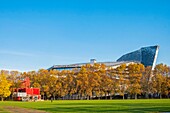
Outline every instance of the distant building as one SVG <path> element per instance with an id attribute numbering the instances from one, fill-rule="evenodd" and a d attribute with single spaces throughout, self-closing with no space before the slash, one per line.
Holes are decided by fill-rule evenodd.
<path id="1" fill-rule="evenodd" d="M 81 68 L 83 65 L 90 64 L 98 63 L 99 64 L 104 64 L 108 67 L 116 68 L 117 67 L 121 65 L 122 64 L 126 64 L 128 65 L 132 63 L 142 63 L 145 67 L 147 66 L 151 66 L 153 71 L 153 69 L 154 69 L 158 54 L 159 46 L 156 45 L 156 46 L 143 47 L 140 49 L 133 52 L 131 52 L 122 56 L 115 62 L 97 62 L 96 59 L 91 59 L 90 62 L 85 63 L 81 63 L 65 65 L 55 65 L 49 68 L 48 70 L 71 70 L 76 68 L 77 69 Z"/>
<path id="2" fill-rule="evenodd" d="M 124 55 L 117 60 L 117 62 L 124 61 L 136 61 L 142 63 L 145 67 L 147 66 L 151 66 L 153 71 L 154 68 L 156 63 L 156 62 L 158 54 L 159 46 L 156 45 L 156 46 L 143 47 L 140 49 L 133 52 L 128 53 Z"/>
<path id="3" fill-rule="evenodd" d="M 30 87 L 30 80 L 27 76 L 25 79 L 25 80 L 22 81 L 20 86 L 18 87 L 20 88 L 16 88 L 13 94 L 13 99 L 19 101 L 36 101 L 41 99 L 40 90 L 39 88 L 34 88 Z"/>

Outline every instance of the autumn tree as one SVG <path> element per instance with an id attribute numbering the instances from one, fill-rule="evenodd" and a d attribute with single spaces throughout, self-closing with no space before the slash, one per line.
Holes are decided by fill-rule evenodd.
<path id="1" fill-rule="evenodd" d="M 161 99 L 162 98 L 162 94 L 168 95 L 169 91 L 168 93 L 169 87 L 169 69 L 167 65 L 162 64 L 158 64 L 158 66 L 157 64 L 154 70 L 154 76 L 152 78 L 152 82 L 153 88 L 155 93 L 158 93 L 158 95 Z"/>
<path id="2" fill-rule="evenodd" d="M 120 95 L 123 96 L 123 100 L 124 98 L 124 94 L 126 93 L 129 81 L 128 74 L 126 70 L 127 69 L 126 64 L 124 64 L 120 65 L 120 66 L 116 68 L 117 78 L 118 76 L 118 81 L 119 87 L 118 85 L 119 90 L 118 90 Z"/>
<path id="3" fill-rule="evenodd" d="M 110 85 L 109 85 L 111 81 L 108 75 L 107 76 L 106 66 L 103 64 L 99 64 L 95 63 L 92 65 L 86 65 L 88 74 L 88 89 L 87 89 L 89 94 L 87 94 L 91 96 L 89 97 L 93 96 L 97 96 L 100 100 L 100 97 L 104 96 L 104 94 L 106 98 L 108 94 L 109 96 L 110 90 Z"/>
<path id="4" fill-rule="evenodd" d="M 88 82 L 89 82 L 88 78 L 87 69 L 86 70 L 85 66 L 82 66 L 80 70 L 77 75 L 76 80 L 76 87 L 78 95 L 78 98 L 82 99 L 82 97 L 86 96 L 86 91 L 88 88 Z"/>
<path id="5" fill-rule="evenodd" d="M 7 80 L 10 81 L 11 84 L 10 89 L 12 95 L 11 96 L 12 100 L 13 98 L 13 93 L 16 88 L 20 88 L 19 87 L 21 83 L 20 78 L 21 73 L 17 71 L 8 71 L 10 72 L 6 73 L 7 77 Z"/>
<path id="6" fill-rule="evenodd" d="M 25 72 L 21 74 L 21 78 L 25 79 L 27 76 L 30 80 L 30 87 L 35 87 L 36 85 L 37 88 L 41 88 L 39 87 L 40 85 L 38 82 L 40 78 L 37 76 L 37 72 L 35 71 L 30 71 L 26 73 L 27 72 Z"/>
<path id="7" fill-rule="evenodd" d="M 67 93 L 70 99 L 71 99 L 71 96 L 76 93 L 76 82 L 75 78 L 74 73 L 73 71 L 66 71 L 65 75 L 66 73 L 65 82 L 67 84 L 66 91 L 67 89 Z"/>
<path id="8" fill-rule="evenodd" d="M 4 71 L 1 71 L 0 76 L 0 97 L 3 102 L 4 98 L 8 97 L 11 93 L 10 89 L 11 83 L 7 80 L 6 76 L 8 75 L 5 75 Z"/>
<path id="9" fill-rule="evenodd" d="M 116 95 L 114 94 L 119 93 L 119 84 L 118 80 L 119 82 L 118 78 L 119 80 L 117 73 L 116 74 L 116 69 L 113 69 L 109 70 L 109 71 L 108 75 L 110 80 L 109 84 L 110 88 L 109 86 L 110 100 L 111 98 L 111 96 Z"/>
<path id="10" fill-rule="evenodd" d="M 89 86 L 88 86 L 90 90 L 88 90 L 89 92 L 89 94 L 88 94 L 90 97 L 95 96 L 100 96 L 101 95 L 101 91 L 100 86 L 102 86 L 101 79 L 102 78 L 104 78 L 101 76 L 105 76 L 105 72 L 104 67 L 106 66 L 102 65 L 96 63 L 92 65 L 91 65 L 89 69 L 89 71 L 88 76 L 89 74 L 88 78 L 89 77 L 88 81 L 89 79 L 88 83 L 89 81 Z"/>
<path id="11" fill-rule="evenodd" d="M 137 94 L 141 94 L 141 87 L 140 83 L 142 75 L 142 73 L 143 73 L 145 69 L 144 65 L 140 64 L 130 64 L 126 67 L 128 68 L 129 78 L 129 84 L 130 82 L 128 89 L 128 90 L 130 94 L 135 96 L 135 99 L 137 99 Z"/>
<path id="12" fill-rule="evenodd" d="M 68 78 L 67 80 L 68 70 L 64 70 L 62 71 L 61 71 L 59 75 L 60 79 L 59 82 L 61 83 L 60 96 L 63 97 L 64 100 L 64 95 L 65 97 L 68 93 L 68 87 L 69 87 L 67 82 Z"/>
<path id="13" fill-rule="evenodd" d="M 99 96 L 100 94 L 100 75 L 101 73 L 99 71 L 101 66 L 100 64 L 96 64 L 90 65 L 92 64 L 88 64 L 84 66 L 81 66 L 83 67 L 79 70 L 81 71 L 77 74 L 76 80 L 77 78 L 77 90 L 80 95 L 86 97 L 88 99 L 92 97 L 94 95 Z"/>
<path id="14" fill-rule="evenodd" d="M 49 98 L 51 95 L 49 91 L 50 89 L 48 83 L 49 83 L 49 79 L 50 75 L 49 71 L 44 69 L 40 69 L 37 73 L 37 78 L 38 76 L 37 81 L 34 82 L 38 82 L 36 83 L 40 84 L 40 91 L 42 92 L 40 92 L 43 97 L 43 99 Z"/>
<path id="15" fill-rule="evenodd" d="M 100 78 L 99 81 L 99 87 L 100 95 L 98 96 L 102 97 L 104 94 L 106 99 L 107 99 L 107 96 L 110 96 L 110 100 L 111 98 L 112 94 L 111 96 L 112 88 L 112 81 L 108 73 L 108 70 L 107 70 L 105 65 L 104 64 L 100 64 L 100 67 L 98 71 L 98 74 Z"/>
<path id="16" fill-rule="evenodd" d="M 151 66 L 147 66 L 149 67 L 146 67 L 141 79 L 141 86 L 142 92 L 145 96 L 145 98 L 148 98 L 149 93 L 151 93 L 153 88 L 152 84 L 151 81 L 152 83 L 151 79 L 152 75 L 151 76 L 152 72 L 152 69 L 151 71 L 152 67 Z"/>

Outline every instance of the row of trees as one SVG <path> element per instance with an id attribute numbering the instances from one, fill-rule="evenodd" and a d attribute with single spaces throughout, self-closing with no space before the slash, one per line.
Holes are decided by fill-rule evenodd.
<path id="1" fill-rule="evenodd" d="M 149 95 L 154 96 L 156 95 L 162 98 L 162 95 L 169 98 L 170 88 L 170 68 L 166 65 L 160 64 L 156 66 L 154 70 L 151 70 L 151 67 L 145 67 L 141 64 L 131 64 L 127 65 L 123 64 L 115 69 L 107 67 L 103 64 L 96 64 L 92 65 L 88 64 L 80 68 L 82 69 L 69 70 L 65 70 L 61 71 L 53 70 L 48 71 L 48 70 L 41 69 L 37 72 L 35 71 L 25 72 L 21 73 L 17 71 L 10 71 L 12 72 L 5 71 L 1 71 L 1 77 L 6 76 L 5 81 L 9 80 L 9 85 L 2 84 L 2 78 L 0 82 L 0 87 L 6 86 L 6 87 L 10 88 L 11 93 L 13 93 L 14 89 L 19 87 L 21 82 L 25 77 L 29 77 L 31 81 L 31 87 L 35 87 L 40 88 L 42 98 L 48 98 L 52 96 L 55 97 L 65 97 L 72 98 L 76 93 L 76 99 L 84 99 L 82 98 L 90 99 L 95 97 L 100 99 L 102 97 L 106 97 L 110 96 L 110 98 L 115 95 L 121 95 L 124 100 L 124 94 L 128 94 L 132 96 L 137 99 L 137 95 L 144 95 L 147 99 Z M 8 95 L 4 95 L 0 89 L 0 97 L 5 97 Z"/>

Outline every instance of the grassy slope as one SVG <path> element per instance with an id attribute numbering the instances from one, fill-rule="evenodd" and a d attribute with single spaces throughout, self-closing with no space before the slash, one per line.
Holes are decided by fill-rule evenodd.
<path id="1" fill-rule="evenodd" d="M 43 110 L 54 113 L 67 112 L 71 112 L 73 113 L 78 112 L 76 113 L 83 112 L 81 113 L 90 112 L 124 112 L 131 113 L 142 112 L 140 113 L 149 112 L 170 112 L 170 99 L 164 99 L 158 100 L 160 99 L 156 99 L 152 100 L 67 100 L 61 101 L 63 100 L 58 101 L 54 101 L 51 103 L 50 101 L 38 102 L 11 102 L 13 101 L 7 102 L 0 102 L 0 109 L 2 109 L 2 106 L 16 106 L 34 109 Z"/>

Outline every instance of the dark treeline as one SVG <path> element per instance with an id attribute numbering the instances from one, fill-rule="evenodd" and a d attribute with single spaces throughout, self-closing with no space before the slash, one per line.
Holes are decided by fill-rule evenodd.
<path id="1" fill-rule="evenodd" d="M 38 72 L 34 71 L 26 72 L 21 73 L 17 71 L 4 71 L 8 81 L 12 84 L 10 85 L 11 97 L 15 87 L 16 88 L 20 87 L 21 79 L 22 81 L 25 77 L 29 77 L 31 82 L 31 87 L 40 88 L 41 94 L 42 99 L 49 99 L 51 96 L 55 99 L 112 99 L 117 97 L 122 99 L 127 98 L 170 98 L 170 69 L 167 65 L 161 64 L 156 65 L 155 69 L 151 71 L 151 67 L 145 67 L 141 64 L 131 64 L 127 65 L 123 64 L 119 67 L 113 69 L 105 66 L 104 64 L 96 64 L 92 65 L 88 64 L 79 69 L 58 71 L 56 70 L 51 70 L 49 71 L 41 68 Z"/>

